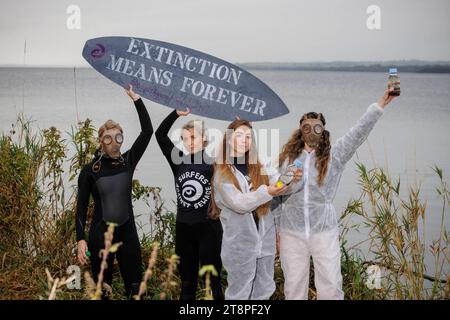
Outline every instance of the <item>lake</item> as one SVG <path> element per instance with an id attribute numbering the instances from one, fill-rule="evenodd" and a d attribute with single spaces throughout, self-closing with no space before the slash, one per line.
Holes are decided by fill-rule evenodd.
<path id="1" fill-rule="evenodd" d="M 426 233 L 429 240 L 438 236 L 441 219 L 442 202 L 438 199 L 436 191 L 439 181 L 432 168 L 435 164 L 444 170 L 444 177 L 448 180 L 450 168 L 450 137 L 449 133 L 450 115 L 450 74 L 431 74 L 403 73 L 399 70 L 402 94 L 389 105 L 367 140 L 359 149 L 347 166 L 342 178 L 334 203 L 338 211 L 342 211 L 351 197 L 357 197 L 359 193 L 355 161 L 363 162 L 367 167 L 379 166 L 388 169 L 392 177 L 401 179 L 402 194 L 406 194 L 408 186 L 420 186 L 422 200 L 427 202 L 426 223 Z M 131 100 L 121 88 L 91 69 L 41 68 L 0 68 L 0 127 L 2 132 L 8 132 L 20 112 L 36 121 L 35 125 L 41 128 L 54 126 L 65 132 L 79 120 L 90 118 L 97 127 L 109 118 L 122 124 L 125 138 L 123 150 L 129 148 L 139 132 L 138 118 Z M 276 152 L 262 154 L 263 158 L 274 156 L 296 127 L 302 114 L 309 111 L 322 112 L 326 119 L 326 127 L 331 133 L 332 142 L 344 134 L 363 114 L 369 105 L 381 96 L 387 83 L 387 73 L 365 72 L 284 71 L 249 71 L 273 88 L 290 109 L 290 114 L 268 121 L 254 123 L 261 151 L 266 147 L 272 147 Z M 174 210 L 175 192 L 170 168 L 153 137 L 135 172 L 135 177 L 146 185 L 162 187 L 162 195 L 168 209 Z M 151 117 L 155 129 L 173 109 L 144 100 Z M 207 119 L 192 115 L 178 120 L 173 129 L 180 128 L 185 121 L 196 118 L 204 120 L 212 132 L 223 131 L 229 123 L 223 121 Z M 352 234 L 349 242 L 354 242 L 364 238 L 364 234 Z M 148 224 L 149 214 L 138 217 L 142 223 Z M 450 220 L 448 213 L 445 219 L 445 225 L 449 230 Z M 213 138 L 211 148 L 218 141 Z M 138 205 L 135 212 L 142 210 Z M 444 269 L 450 270 L 448 263 Z"/>

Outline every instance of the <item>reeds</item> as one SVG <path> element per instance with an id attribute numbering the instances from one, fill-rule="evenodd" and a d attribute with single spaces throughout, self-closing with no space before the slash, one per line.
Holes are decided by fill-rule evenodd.
<path id="1" fill-rule="evenodd" d="M 153 269 L 156 263 L 157 259 L 158 251 L 160 247 L 160 243 L 154 242 L 153 247 L 149 260 L 147 268 L 144 274 L 144 278 L 140 285 L 139 291 L 137 296 L 135 296 L 135 300 L 140 300 L 143 294 L 146 292 L 147 288 L 147 284 L 149 280 L 153 274 Z"/>
<path id="2" fill-rule="evenodd" d="M 82 167 L 91 160 L 97 145 L 95 138 L 95 130 L 89 119 L 76 125 L 69 134 L 69 141 L 63 139 L 60 131 L 53 127 L 43 130 L 33 130 L 32 122 L 20 116 L 8 134 L 3 134 L 0 138 L 0 191 L 0 255 L 1 261 L 0 284 L 0 299 L 67 299 L 100 298 L 101 289 L 107 287 L 102 281 L 101 271 L 98 283 L 93 285 L 91 276 L 85 272 L 90 268 L 84 267 L 84 290 L 68 289 L 65 285 L 71 281 L 64 279 L 68 266 L 77 266 L 75 232 L 76 184 L 72 182 L 78 175 Z M 158 278 L 163 275 L 166 261 L 173 254 L 174 214 L 165 209 L 159 194 L 160 188 L 143 186 L 135 179 L 133 185 L 133 201 L 144 201 L 149 210 L 147 214 L 158 221 L 151 234 L 144 234 L 142 241 L 142 253 L 144 257 L 151 255 L 148 244 L 157 238 L 163 243 L 156 265 Z M 101 253 L 103 258 L 102 269 L 112 268 L 114 273 L 112 290 L 118 299 L 123 299 L 121 278 L 116 266 L 106 266 L 106 259 L 110 251 L 118 249 L 108 235 L 105 240 L 112 244 Z M 150 291 L 161 293 L 161 284 L 157 281 L 152 281 Z M 179 281 L 174 272 L 175 268 L 171 267 L 171 281 Z M 92 200 L 88 213 L 88 229 L 93 207 Z M 171 286 L 169 296 L 176 296 L 177 290 Z M 75 153 L 71 155 L 67 154 L 70 143 Z M 65 176 L 69 178 L 69 187 L 64 182 Z M 46 270 L 57 276 L 48 277 Z M 65 169 L 64 163 L 70 163 L 69 169 Z"/>
<path id="3" fill-rule="evenodd" d="M 440 168 L 433 168 L 440 178 L 440 186 L 437 190 L 443 201 L 440 233 L 437 240 L 433 241 L 430 250 L 435 259 L 435 271 L 433 276 L 427 275 L 425 262 L 426 250 L 425 220 L 426 212 L 426 203 L 420 199 L 420 187 L 410 187 L 406 196 L 402 196 L 400 190 L 400 179 L 394 180 L 381 168 L 375 168 L 368 171 L 364 165 L 357 163 L 359 175 L 358 183 L 362 191 L 358 199 L 350 201 L 342 217 L 343 229 L 342 238 L 348 230 L 348 222 L 350 218 L 357 217 L 367 236 L 369 260 L 356 254 L 351 257 L 348 249 L 343 248 L 344 268 L 355 268 L 360 272 L 350 272 L 354 277 L 347 278 L 347 281 L 356 281 L 360 287 L 364 276 L 358 279 L 364 269 L 371 265 L 377 266 L 381 269 L 383 276 L 381 280 L 382 285 L 377 292 L 372 293 L 371 298 L 404 299 L 437 299 L 448 298 L 445 294 L 448 275 L 443 274 L 443 264 L 449 265 L 449 235 L 444 224 L 444 216 L 449 203 L 449 193 Z M 357 250 L 360 244 L 350 249 L 355 253 L 362 252 Z M 350 297 L 362 293 L 348 292 Z M 432 286 L 426 284 L 431 280 Z M 367 292 L 361 296 L 367 297 Z M 361 288 L 362 292 L 367 289 Z"/>
<path id="4" fill-rule="evenodd" d="M 214 300 L 212 291 L 211 286 L 211 275 L 217 277 L 218 273 L 214 266 L 215 265 L 204 265 L 199 271 L 199 275 L 202 279 L 204 276 L 205 282 L 205 288 L 203 289 L 204 293 L 204 300 Z"/>
<path id="5" fill-rule="evenodd" d="M 102 269 L 111 268 L 113 272 L 113 282 L 111 287 L 104 285 L 101 270 L 97 284 L 92 280 L 87 267 L 81 268 L 83 276 L 82 289 L 69 289 L 65 286 L 74 278 L 70 274 L 67 278 L 67 267 L 78 264 L 76 257 L 75 226 L 76 185 L 74 181 L 82 167 L 91 160 L 97 145 L 94 128 L 89 118 L 73 127 L 67 141 L 56 127 L 33 132 L 32 123 L 21 116 L 8 134 L 0 136 L 0 280 L 0 299 L 99 299 L 104 288 L 111 297 L 124 300 L 122 280 L 115 264 L 111 266 L 106 265 L 107 255 L 118 248 L 113 243 L 112 232 L 105 237 L 106 245 L 102 255 Z M 444 217 L 450 202 L 449 191 L 441 169 L 433 167 L 438 179 L 437 195 L 442 203 L 441 213 L 430 212 L 421 197 L 419 188 L 409 188 L 405 196 L 400 191 L 400 180 L 394 180 L 381 168 L 368 169 L 361 164 L 357 164 L 361 194 L 359 198 L 350 200 L 341 217 L 342 267 L 345 297 L 349 299 L 448 299 L 450 290 L 448 268 L 450 260 L 449 249 L 449 236 Z M 151 227 L 150 232 L 144 232 L 141 239 L 142 253 L 146 271 L 136 299 L 178 299 L 180 290 L 180 281 L 176 269 L 179 259 L 174 253 L 175 214 L 166 210 L 160 195 L 160 188 L 145 186 L 134 180 L 131 199 L 145 203 Z M 425 218 L 432 214 L 440 214 L 441 226 L 436 238 L 431 242 L 425 233 Z M 200 271 L 200 276 L 205 278 L 205 288 L 200 288 L 197 297 L 211 300 L 210 276 L 217 274 L 208 265 Z M 368 286 L 367 268 L 372 265 L 378 266 L 382 272 L 381 287 L 377 289 Z M 272 299 L 283 299 L 283 276 L 278 260 L 275 266 L 276 291 Z M 365 242 L 351 246 L 347 243 L 348 233 L 358 231 L 364 234 Z M 433 256 L 435 268 L 426 270 L 425 257 L 427 252 Z M 221 282 L 226 285 L 226 271 L 221 271 Z M 93 207 L 92 200 L 88 213 L 88 229 Z M 311 298 L 315 297 L 311 271 Z M 73 150 L 73 154 L 69 152 L 69 145 Z"/>

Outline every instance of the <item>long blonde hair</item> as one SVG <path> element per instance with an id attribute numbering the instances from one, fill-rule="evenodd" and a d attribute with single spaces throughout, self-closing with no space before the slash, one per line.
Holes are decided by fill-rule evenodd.
<path id="1" fill-rule="evenodd" d="M 252 143 L 249 150 L 245 155 L 245 163 L 248 169 L 248 174 L 251 180 L 252 184 L 251 190 L 254 191 L 263 184 L 268 185 L 269 183 L 269 179 L 260 162 L 259 161 L 254 136 L 253 129 L 249 121 L 240 119 L 234 121 L 228 126 L 226 134 L 224 136 L 223 141 L 214 165 L 214 173 L 212 179 L 213 182 L 216 176 L 219 182 L 223 180 L 233 183 L 236 188 L 242 192 L 241 188 L 236 177 L 233 172 L 231 159 L 227 155 L 227 148 L 229 145 L 231 138 L 231 132 L 234 132 L 239 126 L 246 126 L 252 130 Z M 209 214 L 211 219 L 217 219 L 220 214 L 220 210 L 215 203 L 214 188 L 212 189 Z M 258 217 L 260 218 L 267 214 L 271 204 L 271 201 L 270 201 L 259 206 L 255 211 Z"/>

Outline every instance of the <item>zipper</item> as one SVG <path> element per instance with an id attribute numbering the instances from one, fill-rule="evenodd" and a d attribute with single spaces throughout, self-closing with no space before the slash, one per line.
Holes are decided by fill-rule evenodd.
<path id="1" fill-rule="evenodd" d="M 307 152 L 306 159 L 304 169 L 304 176 L 305 180 L 304 189 L 304 206 L 305 226 L 305 230 L 306 238 L 309 239 L 310 233 L 309 211 L 309 207 L 308 203 L 309 199 L 309 170 L 310 160 L 311 154 Z"/>

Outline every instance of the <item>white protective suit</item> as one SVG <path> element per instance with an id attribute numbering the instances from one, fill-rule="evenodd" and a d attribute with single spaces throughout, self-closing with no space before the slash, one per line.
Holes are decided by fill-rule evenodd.
<path id="1" fill-rule="evenodd" d="M 350 160 L 357 149 L 365 140 L 377 121 L 383 113 L 383 109 L 376 103 L 369 106 L 366 112 L 352 128 L 332 146 L 328 169 L 323 184 L 319 187 L 317 183 L 318 172 L 315 166 L 316 158 L 314 151 L 309 154 L 305 149 L 298 157 L 303 164 L 303 179 L 291 187 L 292 194 L 281 198 L 281 205 L 273 204 L 273 212 L 280 235 L 280 258 L 285 280 L 284 290 L 286 299 L 308 299 L 310 256 L 313 258 L 315 277 L 315 283 L 318 299 L 343 299 L 341 267 L 338 222 L 337 214 L 332 202 L 335 197 L 338 185 L 346 163 Z M 287 163 L 279 169 L 283 170 Z"/>
<path id="2" fill-rule="evenodd" d="M 259 229 L 257 229 L 253 216 L 252 211 L 261 205 L 273 199 L 269 193 L 266 185 L 261 185 L 256 191 L 250 191 L 251 186 L 241 172 L 232 166 L 235 175 L 243 192 L 239 191 L 231 182 L 224 181 L 216 176 L 213 183 L 216 203 L 221 210 L 220 218 L 223 229 L 223 235 L 221 253 L 222 262 L 227 274 L 228 287 L 225 291 L 225 300 L 262 300 L 269 299 L 275 290 L 274 271 L 274 261 L 276 252 L 275 229 L 274 218 L 270 210 L 263 218 L 259 219 Z M 269 180 L 271 185 L 277 182 L 279 173 L 273 174 L 274 170 L 266 170 L 269 174 Z"/>

